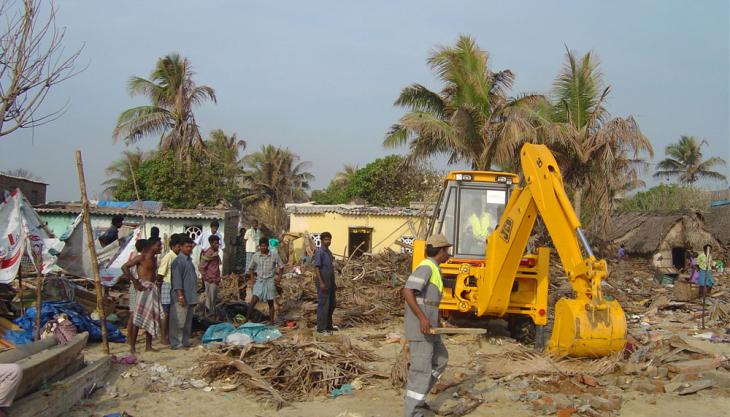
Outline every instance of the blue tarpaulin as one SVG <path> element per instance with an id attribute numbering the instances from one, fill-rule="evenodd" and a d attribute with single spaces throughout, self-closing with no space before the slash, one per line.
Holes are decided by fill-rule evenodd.
<path id="1" fill-rule="evenodd" d="M 224 341 L 229 334 L 236 333 L 240 333 L 248 335 L 256 343 L 265 343 L 269 341 L 274 340 L 282 336 L 279 330 L 273 326 L 250 322 L 242 325 L 237 328 L 229 323 L 222 323 L 210 326 L 203 335 L 202 342 L 205 344 L 218 341 Z"/>
<path id="2" fill-rule="evenodd" d="M 70 301 L 49 301 L 42 303 L 41 320 L 41 327 L 45 326 L 48 321 L 53 319 L 56 314 L 65 313 L 76 327 L 79 333 L 85 331 L 89 333 L 89 341 L 93 342 L 97 342 L 101 341 L 101 333 L 100 322 L 91 318 L 80 304 Z M 31 307 L 26 310 L 25 315 L 13 321 L 23 330 L 17 331 L 6 331 L 4 335 L 4 339 L 16 345 L 20 345 L 29 343 L 33 341 L 33 328 L 35 321 L 35 307 Z M 108 322 L 106 323 L 108 340 L 111 342 L 121 343 L 125 342 L 125 336 L 114 326 Z"/>

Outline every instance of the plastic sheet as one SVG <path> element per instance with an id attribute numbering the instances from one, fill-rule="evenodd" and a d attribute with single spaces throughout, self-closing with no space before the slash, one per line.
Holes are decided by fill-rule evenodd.
<path id="1" fill-rule="evenodd" d="M 41 328 L 56 315 L 62 313 L 66 314 L 80 333 L 85 331 L 89 333 L 89 341 L 94 342 L 101 342 L 101 333 L 100 322 L 91 318 L 80 304 L 70 301 L 49 301 L 42 303 L 41 320 Z M 4 337 L 5 340 L 17 345 L 27 344 L 33 341 L 33 328 L 35 321 L 36 307 L 31 307 L 26 310 L 25 315 L 13 321 L 23 330 L 17 331 L 6 331 Z M 125 342 L 125 336 L 111 323 L 107 322 L 107 337 L 110 342 L 121 343 Z"/>

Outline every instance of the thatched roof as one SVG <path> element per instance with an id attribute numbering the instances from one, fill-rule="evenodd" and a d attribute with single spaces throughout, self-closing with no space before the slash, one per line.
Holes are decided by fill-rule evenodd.
<path id="1" fill-rule="evenodd" d="M 702 214 L 695 212 L 684 212 L 665 214 L 654 214 L 630 212 L 616 215 L 612 217 L 607 235 L 610 241 L 615 245 L 624 244 L 626 249 L 629 253 L 646 254 L 651 254 L 659 250 L 665 250 L 675 246 L 680 246 L 698 250 L 705 244 L 711 244 L 716 247 L 721 243 L 707 227 Z"/>
<path id="2" fill-rule="evenodd" d="M 726 246 L 730 247 L 730 205 L 722 205 L 724 206 L 712 207 L 708 212 L 704 213 L 705 221 L 707 227 L 713 234 L 716 237 Z"/>

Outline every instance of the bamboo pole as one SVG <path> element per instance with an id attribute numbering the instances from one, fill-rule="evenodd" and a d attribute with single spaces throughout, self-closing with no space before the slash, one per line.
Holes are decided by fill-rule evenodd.
<path id="1" fill-rule="evenodd" d="M 103 297 L 98 262 L 91 225 L 84 173 L 82 160 L 80 151 L 77 149 L 75 154 L 79 180 L 82 208 L 82 217 L 84 224 L 85 237 L 87 242 L 87 246 L 90 254 L 97 302 L 96 311 L 100 318 L 103 349 L 106 354 L 110 353 L 107 334 L 105 313 L 103 307 Z"/>
<path id="2" fill-rule="evenodd" d="M 35 265 L 37 274 L 38 281 L 36 288 L 36 310 L 34 330 L 34 340 L 40 340 L 41 330 L 41 321 L 42 299 L 43 277 L 41 272 L 41 268 L 42 256 L 37 256 Z"/>

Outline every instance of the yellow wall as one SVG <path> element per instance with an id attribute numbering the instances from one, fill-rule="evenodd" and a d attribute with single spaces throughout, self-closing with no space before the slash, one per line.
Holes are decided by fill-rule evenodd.
<path id="1" fill-rule="evenodd" d="M 413 216 L 385 216 L 363 215 L 344 215 L 336 213 L 320 213 L 316 214 L 290 214 L 290 231 L 294 233 L 321 233 L 327 231 L 332 234 L 332 244 L 330 248 L 334 255 L 345 256 L 348 244 L 349 228 L 365 227 L 372 228 L 372 252 L 377 253 L 389 248 L 399 253 L 401 247 L 392 243 L 403 236 L 416 237 L 419 228 L 420 218 Z M 303 239 L 296 239 L 294 246 L 296 256 L 300 259 L 303 249 Z"/>

